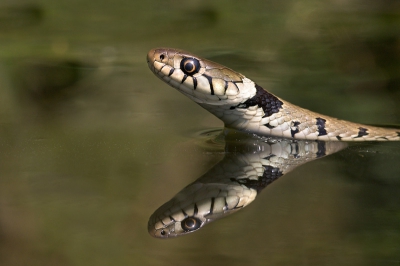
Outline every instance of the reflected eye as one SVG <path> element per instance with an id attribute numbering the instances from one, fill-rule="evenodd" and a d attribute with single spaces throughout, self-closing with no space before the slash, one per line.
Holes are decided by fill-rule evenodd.
<path id="1" fill-rule="evenodd" d="M 201 225 L 201 221 L 197 218 L 193 217 L 189 217 L 185 219 L 181 222 L 181 227 L 186 231 L 192 231 L 198 229 Z"/>
<path id="2" fill-rule="evenodd" d="M 181 62 L 180 67 L 183 72 L 188 75 L 192 75 L 200 71 L 200 63 L 197 59 L 191 58 L 184 58 Z"/>

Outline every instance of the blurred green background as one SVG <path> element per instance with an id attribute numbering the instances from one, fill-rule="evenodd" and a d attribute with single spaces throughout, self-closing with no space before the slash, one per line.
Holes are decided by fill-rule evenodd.
<path id="1" fill-rule="evenodd" d="M 357 144 L 335 155 L 307 164 L 268 187 L 253 204 L 238 214 L 211 225 L 192 235 L 170 241 L 153 240 L 147 233 L 147 220 L 153 211 L 222 158 L 223 147 L 207 143 L 198 132 L 223 126 L 219 120 L 158 80 L 147 67 L 146 54 L 152 48 L 163 46 L 185 49 L 238 70 L 268 90 L 293 103 L 318 112 L 348 120 L 371 124 L 400 125 L 400 2 L 395 0 L 374 1 L 342 0 L 201 1 L 51 0 L 0 0 L 0 265 L 342 265 L 400 265 L 400 197 L 399 143 Z"/>

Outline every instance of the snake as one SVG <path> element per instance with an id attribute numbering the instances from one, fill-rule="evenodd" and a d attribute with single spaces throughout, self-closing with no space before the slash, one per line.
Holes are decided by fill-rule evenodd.
<path id="1" fill-rule="evenodd" d="M 253 201 L 261 190 L 278 178 L 302 164 L 335 152 L 343 148 L 342 144 L 349 141 L 400 141 L 400 130 L 360 124 L 334 118 L 305 109 L 290 103 L 269 92 L 247 77 L 229 68 L 186 51 L 170 48 L 157 48 L 149 51 L 147 55 L 148 66 L 156 76 L 188 97 L 224 122 L 225 128 L 252 134 L 242 152 L 238 152 L 237 146 L 226 143 L 226 151 L 224 159 L 196 181 L 186 187 L 170 200 L 154 212 L 148 223 L 148 232 L 154 237 L 166 239 L 184 235 L 197 231 L 205 225 L 242 209 Z M 268 137 L 265 142 L 251 140 L 253 136 Z"/>
<path id="2" fill-rule="evenodd" d="M 247 77 L 229 68 L 186 51 L 170 48 L 157 48 L 149 51 L 147 55 L 147 62 L 150 69 L 156 76 L 188 97 L 224 122 L 224 127 L 264 136 L 271 136 L 302 140 L 341 141 L 400 141 L 400 129 L 379 127 L 355 123 L 331 117 L 308 110 L 290 103 L 269 92 Z"/>
<path id="3" fill-rule="evenodd" d="M 260 192 L 274 181 L 301 165 L 334 153 L 339 151 L 348 146 L 346 142 L 331 142 L 273 138 L 260 138 L 238 131 L 224 131 L 225 148 L 225 154 L 223 159 L 194 182 L 188 185 L 179 192 L 170 200 L 157 209 L 151 216 L 148 223 L 148 231 L 150 235 L 159 239 L 168 239 L 186 235 L 196 232 L 208 224 L 237 212 L 252 203 Z"/>

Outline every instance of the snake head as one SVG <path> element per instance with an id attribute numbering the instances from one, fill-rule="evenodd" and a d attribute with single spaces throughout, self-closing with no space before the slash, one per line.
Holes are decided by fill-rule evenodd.
<path id="1" fill-rule="evenodd" d="M 257 194 L 255 190 L 245 188 L 232 181 L 231 185 L 215 183 L 207 183 L 195 182 L 186 187 L 169 201 L 156 210 L 150 218 L 148 224 L 148 230 L 151 236 L 158 238 L 166 239 L 184 235 L 197 231 L 205 225 L 213 221 L 231 214 L 241 209 L 246 206 L 254 200 Z"/>
<path id="2" fill-rule="evenodd" d="M 185 51 L 168 48 L 158 48 L 150 50 L 147 56 L 147 60 L 149 67 L 155 75 L 199 104 L 218 105 L 237 104 L 255 93 L 254 83 L 241 74 L 217 63 L 207 60 Z"/>

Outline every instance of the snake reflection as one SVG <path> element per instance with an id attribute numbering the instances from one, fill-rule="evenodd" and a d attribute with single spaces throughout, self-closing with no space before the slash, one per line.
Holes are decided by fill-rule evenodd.
<path id="1" fill-rule="evenodd" d="M 225 155 L 223 159 L 206 173 L 194 182 L 185 187 L 169 201 L 156 210 L 150 218 L 148 224 L 148 230 L 151 235 L 157 238 L 170 238 L 185 235 L 197 231 L 208 223 L 227 216 L 249 205 L 264 188 L 280 177 L 303 164 L 336 152 L 346 147 L 347 143 L 339 142 L 307 141 L 278 138 L 266 138 L 254 137 L 234 131 L 226 131 L 225 140 Z"/>

